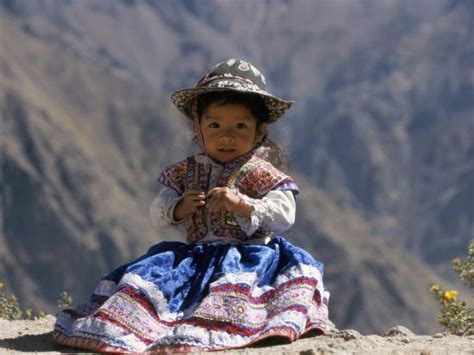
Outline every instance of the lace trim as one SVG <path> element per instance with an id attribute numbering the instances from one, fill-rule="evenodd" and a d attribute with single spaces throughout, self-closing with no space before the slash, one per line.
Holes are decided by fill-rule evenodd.
<path id="1" fill-rule="evenodd" d="M 255 208 L 251 213 L 250 218 L 242 216 L 235 214 L 237 222 L 243 231 L 249 236 L 253 235 L 260 227 L 270 224 L 274 219 L 271 206 L 262 199 L 254 199 L 247 196 L 243 194 L 237 194 L 246 203 L 251 205 Z"/>
<path id="2" fill-rule="evenodd" d="M 254 199 L 242 194 L 238 194 L 246 203 L 251 204 L 254 208 L 249 218 L 241 216 L 235 215 L 237 222 L 243 231 L 249 236 L 250 236 L 258 230 L 268 230 L 274 233 L 280 233 L 290 229 L 294 222 L 295 202 L 293 192 L 289 191 L 271 191 L 266 196 L 261 199 Z"/>
<path id="3" fill-rule="evenodd" d="M 168 228 L 175 224 L 183 222 L 181 221 L 174 220 L 173 215 L 176 204 L 180 201 L 182 197 L 175 191 L 169 188 L 163 188 L 157 197 L 155 198 L 150 207 L 150 215 L 152 223 L 155 227 Z"/>
<path id="4" fill-rule="evenodd" d="M 154 284 L 141 278 L 139 275 L 131 273 L 126 273 L 120 281 L 120 285 L 126 284 L 131 285 L 137 289 L 141 290 L 147 297 L 152 303 L 156 311 L 160 316 L 160 318 L 166 321 L 170 322 L 175 321 L 183 315 L 181 313 L 171 312 L 166 298 L 161 290 Z"/>

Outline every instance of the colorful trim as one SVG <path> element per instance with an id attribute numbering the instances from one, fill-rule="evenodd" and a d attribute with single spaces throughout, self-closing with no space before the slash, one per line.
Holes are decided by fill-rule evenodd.
<path id="1" fill-rule="evenodd" d="M 185 349 L 210 350 L 229 349 L 243 347 L 270 336 L 283 336 L 292 341 L 311 329 L 318 329 L 322 332 L 326 332 L 329 326 L 327 320 L 327 302 L 321 302 L 325 295 L 320 282 L 322 276 L 319 270 L 313 266 L 301 264 L 287 270 L 275 280 L 274 286 L 258 287 L 257 275 L 252 273 L 236 274 L 225 274 L 210 285 L 209 293 L 193 308 L 180 313 L 169 312 L 166 299 L 157 287 L 133 274 L 126 274 L 112 295 L 102 305 L 91 302 L 79 312 L 71 312 L 65 311 L 59 314 L 52 339 L 60 344 L 96 351 L 146 351 L 162 349 Z M 87 315 L 82 313 L 88 308 Z"/>

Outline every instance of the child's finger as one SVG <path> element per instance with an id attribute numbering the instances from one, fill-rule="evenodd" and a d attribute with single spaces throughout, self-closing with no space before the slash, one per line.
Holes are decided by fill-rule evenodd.
<path id="1" fill-rule="evenodd" d="M 200 208 L 204 207 L 206 203 L 204 202 L 206 201 L 198 201 L 197 204 L 198 205 L 195 207 Z"/>
<path id="2" fill-rule="evenodd" d="M 190 198 L 194 200 L 205 200 L 206 197 L 205 194 L 201 193 L 203 194 L 193 194 L 189 195 Z"/>
<path id="3" fill-rule="evenodd" d="M 191 202 L 193 202 L 193 204 L 198 205 L 204 205 L 206 203 L 204 199 L 195 199 Z"/>
<path id="4" fill-rule="evenodd" d="M 199 190 L 187 190 L 186 193 L 188 195 L 205 195 L 205 193 L 203 191 Z"/>
<path id="5" fill-rule="evenodd" d="M 195 191 L 188 191 L 186 194 L 186 196 L 188 196 L 193 199 L 204 199 L 205 197 L 205 193 L 199 190 Z"/>
<path id="6" fill-rule="evenodd" d="M 220 194 L 224 188 L 220 187 L 214 187 L 216 188 L 212 188 L 209 192 L 208 190 L 207 196 L 209 197 Z"/>
<path id="7" fill-rule="evenodd" d="M 191 206 L 194 209 L 196 209 L 205 205 L 205 201 L 202 199 L 193 199 L 188 202 L 190 207 Z"/>

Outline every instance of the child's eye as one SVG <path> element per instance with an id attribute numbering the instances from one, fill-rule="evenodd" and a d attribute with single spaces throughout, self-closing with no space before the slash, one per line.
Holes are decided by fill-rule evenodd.
<path id="1" fill-rule="evenodd" d="M 241 129 L 243 129 L 247 127 L 248 126 L 244 123 L 238 123 L 236 126 L 236 128 Z"/>
<path id="2" fill-rule="evenodd" d="M 211 123 L 207 126 L 210 128 L 219 128 L 219 124 L 214 122 Z"/>

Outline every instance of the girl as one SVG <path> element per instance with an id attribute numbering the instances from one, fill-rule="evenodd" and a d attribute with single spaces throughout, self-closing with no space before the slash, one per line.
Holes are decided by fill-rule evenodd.
<path id="1" fill-rule="evenodd" d="M 287 231 L 295 220 L 295 197 L 299 191 L 292 178 L 270 163 L 281 164 L 282 153 L 267 138 L 267 125 L 276 121 L 291 107 L 292 102 L 280 99 L 266 91 L 264 77 L 254 66 L 242 60 L 230 59 L 217 65 L 192 88 L 179 90 L 172 94 L 172 101 L 194 124 L 196 139 L 202 152 L 166 168 L 159 178 L 163 188 L 151 205 L 150 212 L 153 225 L 165 228 L 172 227 L 181 229 L 186 240 L 173 242 L 162 242 L 151 247 L 145 255 L 103 277 L 88 303 L 63 311 L 58 317 L 53 335 L 56 343 L 97 351 L 154 351 L 167 350 L 182 351 L 217 350 L 243 347 L 268 337 L 281 336 L 292 342 L 311 329 L 325 334 L 332 326 L 328 318 L 327 306 L 329 295 L 322 281 L 323 265 L 307 253 L 276 234 Z"/>

